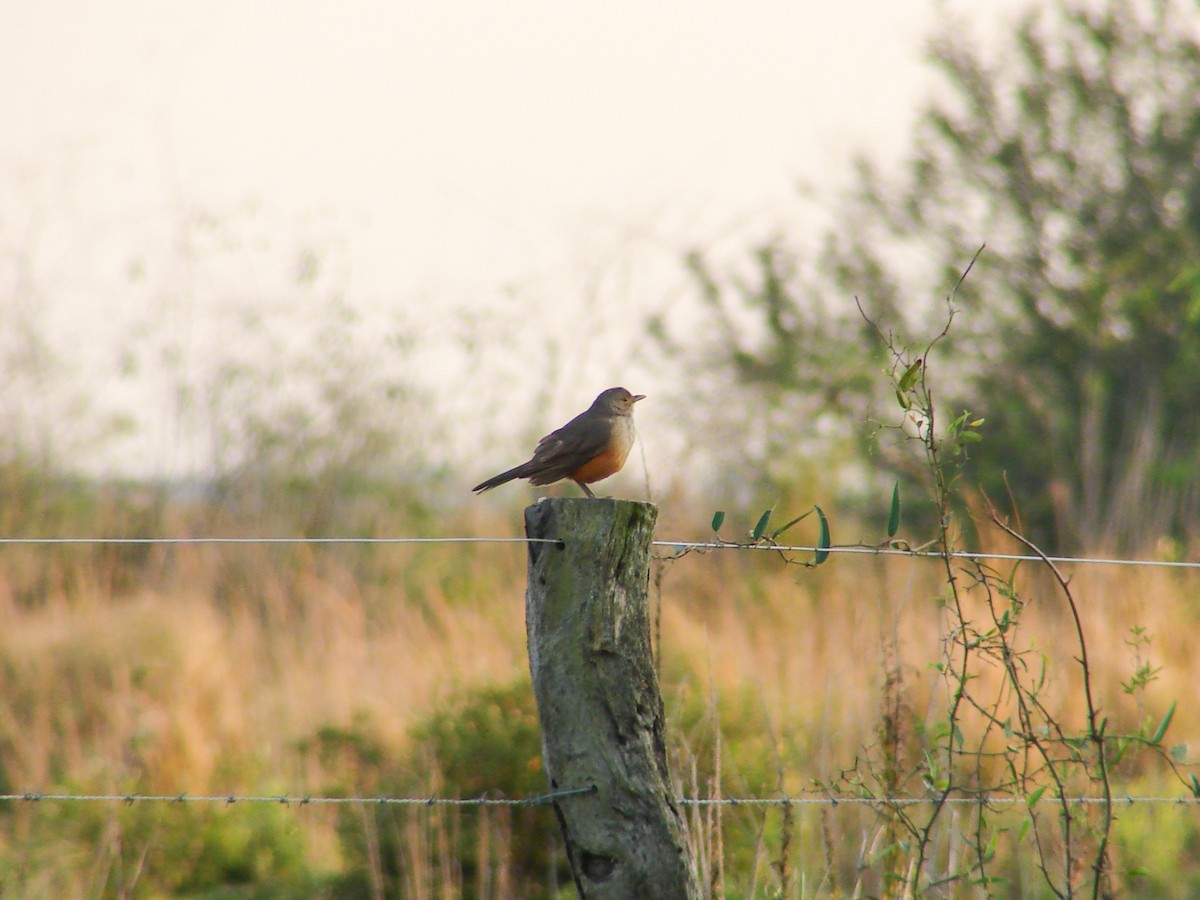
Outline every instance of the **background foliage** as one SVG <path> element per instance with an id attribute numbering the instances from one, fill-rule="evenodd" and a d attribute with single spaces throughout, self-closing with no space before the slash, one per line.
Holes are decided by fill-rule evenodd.
<path id="1" fill-rule="evenodd" d="M 942 75 L 942 89 L 921 120 L 907 166 L 900 177 L 885 177 L 865 158 L 858 161 L 858 187 L 845 199 L 814 263 L 781 238 L 751 252 L 747 272 L 715 273 L 699 251 L 690 262 L 710 314 L 708 340 L 696 356 L 725 368 L 740 392 L 766 408 L 787 407 L 788 414 L 771 421 L 776 438 L 764 455 L 777 459 L 824 419 L 855 426 L 879 391 L 877 342 L 860 321 L 852 298 L 857 296 L 875 319 L 901 336 L 925 334 L 969 261 L 986 244 L 960 297 L 965 314 L 954 329 L 952 373 L 943 402 L 987 412 L 986 439 L 972 456 L 968 480 L 995 498 L 1011 497 L 1032 537 L 1051 547 L 1139 549 L 1164 536 L 1185 540 L 1200 519 L 1200 287 L 1200 108 L 1200 23 L 1192 4 L 1154 0 L 1147 3 L 1059 3 L 1034 7 L 995 51 L 982 50 L 969 22 L 948 21 L 931 42 L 931 59 Z"/>

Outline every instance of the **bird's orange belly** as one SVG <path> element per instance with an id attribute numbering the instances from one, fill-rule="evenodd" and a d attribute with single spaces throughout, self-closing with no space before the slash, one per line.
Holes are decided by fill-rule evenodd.
<path id="1" fill-rule="evenodd" d="M 623 465 L 628 451 L 621 453 L 614 452 L 610 450 L 600 454 L 572 472 L 569 476 L 572 480 L 582 483 L 593 483 L 615 474 Z"/>

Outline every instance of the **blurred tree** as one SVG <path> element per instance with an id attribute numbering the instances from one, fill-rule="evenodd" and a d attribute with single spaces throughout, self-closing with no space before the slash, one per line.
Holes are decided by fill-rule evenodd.
<path id="1" fill-rule="evenodd" d="M 946 22 L 932 42 L 932 56 L 948 87 L 926 110 L 904 176 L 888 180 L 869 161 L 859 161 L 860 180 L 829 233 L 820 272 L 824 287 L 859 296 L 878 321 L 925 335 L 921 314 L 934 307 L 911 302 L 913 283 L 940 282 L 934 296 L 946 296 L 981 243 L 988 245 L 958 298 L 965 314 L 956 321 L 940 395 L 944 412 L 961 405 L 987 417 L 983 443 L 973 450 L 967 479 L 998 499 L 1011 491 L 1027 531 L 1048 545 L 1132 550 L 1165 535 L 1182 536 L 1200 520 L 1200 115 L 1200 18 L 1194 5 L 1168 0 L 1063 2 L 1034 7 L 992 54 L 971 44 L 963 22 Z M 764 281 L 748 308 L 768 323 L 758 347 L 730 342 L 721 357 L 743 384 L 772 391 L 805 390 L 808 378 L 837 388 L 839 367 L 805 349 L 817 344 L 836 356 L 857 351 L 835 320 L 812 322 L 810 296 Z M 773 323 L 807 319 L 802 339 Z M 719 293 L 727 322 L 736 297 Z M 704 276 L 701 290 L 712 302 L 712 277 Z M 916 275 L 929 262 L 938 274 Z"/>
<path id="2" fill-rule="evenodd" d="M 807 493 L 813 479 L 830 476 L 828 446 L 856 439 L 854 426 L 868 413 L 866 399 L 875 375 L 864 362 L 864 351 L 883 364 L 886 357 L 861 318 L 851 319 L 822 301 L 819 275 L 805 268 L 779 237 L 754 248 L 745 267 L 733 275 L 722 271 L 698 251 L 687 257 L 689 274 L 699 286 L 705 316 L 699 327 L 662 316 L 650 321 L 651 332 L 668 355 L 689 366 L 678 401 L 670 404 L 686 433 L 702 435 L 704 455 L 715 469 L 703 480 L 725 500 L 750 503 L 757 492 L 768 491 L 786 501 L 790 492 Z M 694 397 L 712 398 L 720 407 L 716 416 L 708 405 L 693 402 Z M 823 456 L 827 462 L 807 467 L 797 463 Z M 687 467 L 693 478 L 699 469 Z"/>
<path id="3" fill-rule="evenodd" d="M 409 515 L 422 515 L 440 476 L 425 451 L 440 436 L 422 414 L 428 399 L 405 375 L 412 342 L 402 331 L 380 334 L 377 326 L 338 298 L 319 298 L 320 303 L 304 310 L 304 322 L 280 318 L 259 324 L 257 333 L 242 333 L 239 347 L 230 346 L 200 390 L 208 420 L 214 473 L 211 486 L 215 500 L 242 522 L 321 536 L 351 528 L 369 529 L 382 510 L 400 505 Z"/>

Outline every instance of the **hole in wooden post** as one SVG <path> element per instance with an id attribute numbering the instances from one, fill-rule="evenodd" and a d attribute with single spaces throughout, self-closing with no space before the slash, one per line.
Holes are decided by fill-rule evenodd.
<path id="1" fill-rule="evenodd" d="M 607 856 L 589 853 L 585 851 L 582 856 L 582 872 L 587 879 L 597 882 L 603 882 L 611 877 L 616 867 L 616 860 Z"/>

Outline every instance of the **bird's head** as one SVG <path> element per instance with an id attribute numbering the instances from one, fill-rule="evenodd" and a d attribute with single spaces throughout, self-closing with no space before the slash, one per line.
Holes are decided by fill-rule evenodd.
<path id="1" fill-rule="evenodd" d="M 593 408 L 601 410 L 611 415 L 632 415 L 633 405 L 638 401 L 645 398 L 645 395 L 635 395 L 622 387 L 614 387 L 602 392 L 593 403 Z"/>

